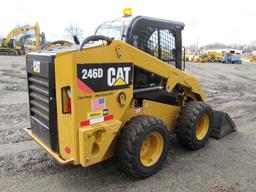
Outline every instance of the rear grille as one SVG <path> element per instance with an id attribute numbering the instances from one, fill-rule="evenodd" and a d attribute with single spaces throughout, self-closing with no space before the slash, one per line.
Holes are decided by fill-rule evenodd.
<path id="1" fill-rule="evenodd" d="M 27 73 L 29 98 L 30 114 L 30 119 L 32 132 L 38 139 L 49 147 L 55 152 L 58 152 L 58 133 L 57 116 L 56 101 L 55 80 L 54 61 L 55 57 L 50 55 L 37 54 L 33 53 L 34 54 L 28 54 L 26 58 L 26 65 Z"/>
<path id="2" fill-rule="evenodd" d="M 38 76 L 34 74 L 29 74 L 28 82 L 29 84 L 29 90 L 30 104 L 31 116 L 32 116 L 48 127 L 49 127 L 49 85 L 48 80 L 47 78 Z"/>

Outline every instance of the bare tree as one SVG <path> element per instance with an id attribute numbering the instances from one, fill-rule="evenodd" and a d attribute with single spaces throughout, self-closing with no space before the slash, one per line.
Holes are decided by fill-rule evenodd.
<path id="1" fill-rule="evenodd" d="M 73 40 L 74 38 L 75 35 L 78 39 L 82 39 L 83 37 L 83 31 L 79 26 L 76 22 L 76 24 L 72 23 L 70 25 L 64 29 L 66 33 L 68 38 Z"/>

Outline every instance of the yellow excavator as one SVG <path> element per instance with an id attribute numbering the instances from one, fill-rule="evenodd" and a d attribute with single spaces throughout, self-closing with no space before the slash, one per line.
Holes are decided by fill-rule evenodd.
<path id="1" fill-rule="evenodd" d="M 90 166 L 115 156 L 121 169 L 129 175 L 138 178 L 144 178 L 155 174 L 162 166 L 168 154 L 170 145 L 170 134 L 176 134 L 177 139 L 186 149 L 197 150 L 203 147 L 210 136 L 220 138 L 232 131 L 235 126 L 227 113 L 213 110 L 205 101 L 205 94 L 197 79 L 184 71 L 185 63 L 182 62 L 182 32 L 184 23 L 142 16 L 133 17 L 129 16 L 107 22 L 100 25 L 93 36 L 89 36 L 79 45 L 70 45 L 29 53 L 26 58 L 26 62 L 28 78 L 28 90 L 31 127 L 24 130 L 61 164 L 71 163 L 75 165 Z"/>
<path id="2" fill-rule="evenodd" d="M 40 27 L 38 23 L 37 23 L 33 26 L 29 26 L 29 25 L 21 27 L 16 28 L 14 29 L 10 32 L 9 33 L 5 39 L 4 38 L 2 44 L 0 47 L 0 53 L 14 55 L 21 55 L 25 54 L 25 50 L 24 46 L 22 42 L 15 39 L 16 36 L 23 34 L 27 32 L 34 31 L 36 39 L 36 48 L 39 49 L 40 47 Z"/>

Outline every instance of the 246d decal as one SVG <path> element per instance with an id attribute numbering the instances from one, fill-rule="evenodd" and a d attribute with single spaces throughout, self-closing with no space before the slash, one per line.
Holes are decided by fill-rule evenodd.
<path id="1" fill-rule="evenodd" d="M 98 92 L 111 90 L 128 88 L 132 83 L 132 78 L 133 68 L 131 63 L 119 63 L 117 64 L 78 64 L 77 67 L 77 82 L 79 89 L 86 93 Z"/>

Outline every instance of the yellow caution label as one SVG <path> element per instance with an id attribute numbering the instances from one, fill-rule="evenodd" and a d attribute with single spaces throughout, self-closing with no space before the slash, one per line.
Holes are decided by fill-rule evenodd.
<path id="1" fill-rule="evenodd" d="M 33 69 L 35 73 L 40 73 L 40 61 L 33 61 Z"/>
<path id="2" fill-rule="evenodd" d="M 101 117 L 105 114 L 104 113 L 103 110 L 97 110 L 99 111 L 92 112 L 88 112 L 87 114 L 87 118 L 90 119 Z"/>

